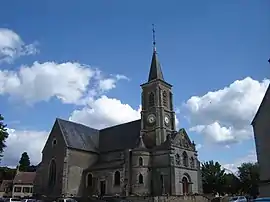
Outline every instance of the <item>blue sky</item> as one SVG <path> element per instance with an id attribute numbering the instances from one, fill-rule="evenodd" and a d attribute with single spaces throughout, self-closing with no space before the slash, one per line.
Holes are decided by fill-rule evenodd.
<path id="1" fill-rule="evenodd" d="M 270 56 L 270 2 L 266 0 L 256 1 L 246 0 L 232 1 L 174 1 L 166 2 L 149 0 L 145 1 L 82 1 L 75 3 L 64 1 L 51 1 L 37 2 L 33 0 L 28 3 L 15 1 L 7 1 L 1 4 L 0 21 L 0 28 L 11 30 L 18 35 L 25 44 L 34 44 L 37 54 L 23 54 L 12 61 L 0 63 L 0 71 L 8 71 L 18 75 L 22 66 L 33 67 L 34 62 L 41 64 L 48 62 L 59 64 L 70 62 L 89 66 L 100 70 L 104 78 L 108 78 L 118 74 L 130 78 L 117 80 L 116 87 L 103 92 L 93 99 L 97 100 L 104 94 L 110 99 L 114 98 L 130 106 L 136 111 L 140 103 L 140 85 L 147 80 L 152 52 L 152 23 L 156 24 L 157 49 L 166 81 L 173 85 L 175 107 L 181 111 L 176 115 L 180 122 L 178 127 L 185 127 L 187 131 L 193 127 L 189 133 L 192 140 L 203 146 L 199 150 L 199 156 L 201 160 L 218 160 L 224 164 L 237 164 L 238 160 L 254 154 L 254 144 L 249 124 L 258 106 L 266 88 L 262 80 L 268 78 L 269 68 L 267 61 Z M 40 131 L 49 132 L 56 117 L 68 119 L 72 116 L 73 111 L 82 109 L 86 106 L 72 103 L 65 104 L 53 92 L 47 101 L 40 100 L 30 105 L 25 103 L 26 98 L 21 100 L 22 92 L 2 90 L 0 84 L 0 94 L 1 112 L 5 117 L 8 127 L 15 130 L 16 137 L 24 131 L 33 135 Z M 215 92 L 226 87 L 226 97 L 216 93 L 212 96 L 208 95 L 199 101 L 208 103 L 199 107 L 197 111 L 191 110 L 196 104 L 186 102 L 193 96 L 198 96 L 197 100 L 210 91 Z M 219 130 L 220 138 L 213 138 L 213 134 L 207 126 L 218 122 L 223 130 Z M 240 110 L 240 116 L 235 109 L 229 114 L 230 107 L 226 110 L 225 106 L 235 105 L 241 101 L 242 106 L 248 106 Z M 11 164 L 14 160 L 6 156 L 2 164 Z M 84 123 L 91 125 L 90 121 L 89 114 Z M 21 150 L 30 148 L 25 146 L 16 153 L 20 157 Z M 241 81 L 234 85 L 229 87 L 236 80 Z M 198 117 L 209 119 L 207 123 Z M 20 144 L 14 140 L 11 144 Z M 235 125 L 240 120 L 241 126 Z M 73 118 L 78 121 L 83 118 Z M 42 88 L 37 90 L 42 93 Z"/>

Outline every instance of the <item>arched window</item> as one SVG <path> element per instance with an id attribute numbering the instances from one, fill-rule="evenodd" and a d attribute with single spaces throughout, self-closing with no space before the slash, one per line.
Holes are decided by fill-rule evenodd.
<path id="1" fill-rule="evenodd" d="M 190 159 L 190 167 L 192 168 L 196 167 L 195 166 L 194 158 L 192 156 Z"/>
<path id="2" fill-rule="evenodd" d="M 186 152 L 184 151 L 182 155 L 183 161 L 183 165 L 186 167 L 188 167 L 188 156 Z"/>
<path id="3" fill-rule="evenodd" d="M 168 99 L 166 90 L 165 92 L 164 90 L 162 96 L 163 94 L 163 106 L 166 106 L 167 108 L 167 101 Z"/>
<path id="4" fill-rule="evenodd" d="M 176 163 L 176 165 L 180 165 L 180 155 L 178 154 L 177 153 L 175 157 Z"/>
<path id="5" fill-rule="evenodd" d="M 160 181 L 162 190 L 163 192 L 164 184 L 164 179 L 163 175 L 160 175 Z"/>
<path id="6" fill-rule="evenodd" d="M 53 147 L 57 145 L 57 139 L 55 137 L 52 142 L 52 145 Z"/>
<path id="7" fill-rule="evenodd" d="M 170 101 L 170 109 L 173 110 L 173 102 L 172 104 L 173 96 L 171 92 L 169 93 Z"/>
<path id="8" fill-rule="evenodd" d="M 141 174 L 139 174 L 139 184 L 143 184 L 143 175 Z"/>
<path id="9" fill-rule="evenodd" d="M 52 159 L 50 163 L 49 172 L 48 186 L 53 187 L 55 185 L 56 179 L 56 164 L 54 159 Z"/>
<path id="10" fill-rule="evenodd" d="M 90 172 L 87 176 L 87 187 L 92 187 L 93 185 L 93 176 Z"/>
<path id="11" fill-rule="evenodd" d="M 143 158 L 141 157 L 139 157 L 139 166 L 143 166 Z"/>
<path id="12" fill-rule="evenodd" d="M 119 186 L 120 184 L 120 172 L 118 171 L 116 171 L 114 175 L 114 184 L 115 186 Z"/>
<path id="13" fill-rule="evenodd" d="M 154 106 L 155 102 L 155 96 L 153 92 L 150 92 L 149 97 L 149 101 L 148 99 L 149 103 L 149 107 Z"/>

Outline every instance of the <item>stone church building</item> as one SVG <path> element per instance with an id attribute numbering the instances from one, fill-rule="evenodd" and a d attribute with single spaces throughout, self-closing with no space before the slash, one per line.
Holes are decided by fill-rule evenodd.
<path id="1" fill-rule="evenodd" d="M 270 197 L 270 171 L 269 173 L 270 167 L 270 149 L 269 145 L 270 139 L 269 132 L 270 134 L 270 123 L 269 125 L 270 119 L 270 85 L 269 85 L 266 92 L 264 97 L 254 118 L 252 122 L 253 129 L 254 133 L 254 137 L 255 141 L 257 158 L 259 166 L 260 178 L 259 189 L 259 193 L 260 197 Z"/>
<path id="2" fill-rule="evenodd" d="M 172 85 L 165 81 L 162 73 L 161 66 L 158 60 L 156 51 L 154 48 L 151 64 L 148 81 L 141 85 L 142 90 L 141 99 L 142 104 L 141 119 L 126 123 L 98 130 L 81 124 L 57 118 L 55 122 L 42 152 L 42 160 L 36 175 L 34 191 L 37 195 L 41 195 L 49 197 L 85 197 L 94 195 L 147 196 L 176 195 L 194 194 L 202 192 L 202 185 L 200 173 L 200 165 L 194 142 L 189 139 L 188 135 L 183 128 L 176 132 L 175 114 L 173 106 L 173 100 Z"/>

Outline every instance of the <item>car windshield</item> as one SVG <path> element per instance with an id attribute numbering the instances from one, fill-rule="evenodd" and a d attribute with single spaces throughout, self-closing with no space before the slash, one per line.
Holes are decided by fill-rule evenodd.
<path id="1" fill-rule="evenodd" d="M 239 198 L 237 197 L 232 197 L 232 199 L 231 197 L 229 201 L 235 201 Z"/>
<path id="2" fill-rule="evenodd" d="M 11 198 L 10 201 L 14 202 L 12 201 L 16 202 L 14 201 L 19 202 L 22 200 Z"/>

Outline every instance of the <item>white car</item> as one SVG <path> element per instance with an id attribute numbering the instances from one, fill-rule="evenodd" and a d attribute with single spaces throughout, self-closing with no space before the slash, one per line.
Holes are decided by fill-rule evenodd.
<path id="1" fill-rule="evenodd" d="M 61 198 L 57 199 L 57 202 L 78 202 L 74 199 L 70 198 Z"/>
<path id="2" fill-rule="evenodd" d="M 34 199 L 23 199 L 22 202 L 36 202 L 36 200 Z"/>
<path id="3" fill-rule="evenodd" d="M 244 196 L 234 196 L 236 197 L 231 197 L 229 200 L 229 202 L 247 202 L 247 198 Z"/>
<path id="4" fill-rule="evenodd" d="M 4 199 L 4 202 L 21 202 L 21 200 L 17 198 L 8 198 Z"/>

